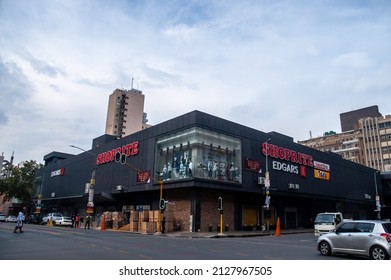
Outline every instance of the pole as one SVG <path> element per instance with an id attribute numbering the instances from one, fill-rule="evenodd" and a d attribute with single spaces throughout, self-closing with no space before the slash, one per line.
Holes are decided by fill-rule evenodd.
<path id="1" fill-rule="evenodd" d="M 380 172 L 381 171 L 378 171 L 374 172 L 375 191 L 375 196 L 376 194 L 375 201 L 376 208 L 377 214 L 377 220 L 381 220 L 381 208 L 380 199 L 378 191 L 377 182 L 377 178 L 376 174 Z"/>
<path id="2" fill-rule="evenodd" d="M 223 214 L 221 210 L 220 212 L 220 234 L 222 234 L 223 220 Z"/>
<path id="3" fill-rule="evenodd" d="M 268 157 L 269 151 L 270 149 L 268 147 L 266 154 L 266 162 L 265 175 L 265 179 L 266 197 L 267 197 L 266 202 L 266 209 L 269 213 L 270 197 L 269 193 L 270 183 L 270 177 L 268 169 Z M 266 220 L 266 228 L 267 232 L 269 232 L 270 224 L 270 220 L 268 217 Z M 270 137 L 266 142 L 268 144 L 271 139 Z"/>
<path id="4" fill-rule="evenodd" d="M 88 199 L 86 212 L 90 214 L 93 214 L 94 202 L 94 190 L 95 182 L 96 164 L 96 159 L 94 158 L 93 170 L 92 171 L 90 182 L 90 186 L 88 194 Z M 78 149 L 94 156 L 95 158 L 96 156 L 97 155 L 84 149 L 74 145 L 70 145 L 70 147 Z"/>

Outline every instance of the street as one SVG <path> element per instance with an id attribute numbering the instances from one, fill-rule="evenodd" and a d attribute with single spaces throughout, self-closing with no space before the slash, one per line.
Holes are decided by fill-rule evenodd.
<path id="1" fill-rule="evenodd" d="M 0 259 L 5 260 L 332 260 L 341 260 L 352 259 L 342 256 L 324 257 L 316 249 L 316 237 L 311 233 L 289 234 L 290 235 L 238 238 L 192 238 L 174 237 L 167 235 L 150 235 L 122 232 L 53 227 L 49 227 L 41 225 L 25 224 L 23 233 L 13 233 L 15 223 L 0 223 Z"/>

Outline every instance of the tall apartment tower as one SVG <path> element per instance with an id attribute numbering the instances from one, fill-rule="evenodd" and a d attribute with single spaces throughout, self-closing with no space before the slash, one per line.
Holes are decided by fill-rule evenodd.
<path id="1" fill-rule="evenodd" d="M 150 126 L 146 124 L 147 122 L 147 114 L 143 112 L 144 110 L 144 103 L 145 97 L 140 90 L 132 89 L 128 90 L 124 89 L 116 89 L 109 97 L 106 125 L 105 133 L 119 137 L 123 137 L 141 130 Z"/>
<path id="2" fill-rule="evenodd" d="M 391 171 L 391 115 L 385 116 L 372 118 L 372 117 L 363 118 L 359 120 L 359 125 L 362 132 L 363 138 L 363 150 L 365 165 L 381 171 Z"/>

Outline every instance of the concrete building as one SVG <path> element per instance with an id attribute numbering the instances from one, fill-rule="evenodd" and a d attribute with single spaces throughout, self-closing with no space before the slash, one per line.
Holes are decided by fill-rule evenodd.
<path id="1" fill-rule="evenodd" d="M 386 116 L 376 117 L 369 117 L 363 118 L 359 120 L 359 127 L 362 134 L 362 141 L 364 160 L 364 165 L 368 166 L 381 171 L 391 171 L 391 114 Z"/>
<path id="2" fill-rule="evenodd" d="M 343 113 L 340 114 L 341 131 L 343 132 L 358 129 L 358 120 L 362 118 L 370 117 L 374 118 L 383 116 L 380 112 L 377 105 L 373 105 L 375 106 L 372 106 L 347 112 Z"/>
<path id="3" fill-rule="evenodd" d="M 139 131 L 149 126 L 147 123 L 147 115 L 144 111 L 144 103 L 145 97 L 140 90 L 132 89 L 128 90 L 124 89 L 116 89 L 109 97 L 105 134 L 112 135 L 118 137 L 123 137 Z"/>
<path id="4" fill-rule="evenodd" d="M 313 227 L 313 220 L 318 212 L 341 211 L 346 218 L 376 218 L 375 196 L 378 192 L 384 205 L 380 173 L 373 169 L 344 159 L 333 153 L 326 153 L 295 143 L 291 137 L 274 132 L 266 133 L 198 111 L 194 111 L 121 138 L 105 134 L 93 140 L 91 150 L 75 155 L 52 152 L 44 157 L 45 165 L 36 175 L 42 179 L 41 189 L 43 213 L 58 212 L 69 215 L 78 213 L 84 215 L 88 204 L 93 199 L 93 212 L 101 214 L 105 211 L 121 214 L 129 224 L 135 212 L 143 213 L 147 210 L 159 210 L 161 197 L 167 202 L 165 214 L 170 214 L 167 219 L 175 225 L 176 230 L 189 231 L 218 231 L 220 212 L 217 207 L 219 196 L 223 201 L 223 220 L 224 230 L 251 230 L 269 224 L 272 229 L 276 224 L 277 217 L 281 219 L 281 229 Z M 124 164 L 117 162 L 117 152 L 125 159 Z M 94 186 L 92 193 L 87 183 L 92 181 L 92 173 Z"/>
<path id="5" fill-rule="evenodd" d="M 341 114 L 340 113 L 342 133 L 325 133 L 323 136 L 300 141 L 298 143 L 326 152 L 333 152 L 342 156 L 343 158 L 384 172 L 391 171 L 391 115 L 383 116 L 378 112 L 377 106 L 373 106 L 366 108 Z M 348 128 L 353 128 L 350 130 L 343 130 Z"/>

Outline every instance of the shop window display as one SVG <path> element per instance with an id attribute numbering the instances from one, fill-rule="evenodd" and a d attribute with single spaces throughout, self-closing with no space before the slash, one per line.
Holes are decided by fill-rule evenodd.
<path id="1" fill-rule="evenodd" d="M 241 183 L 241 143 L 240 139 L 229 136 L 197 127 L 193 127 L 188 129 L 183 130 L 158 138 L 156 146 L 157 150 L 155 164 L 155 169 L 160 179 L 164 181 L 184 179 L 188 179 L 194 177 L 213 180 Z"/>

